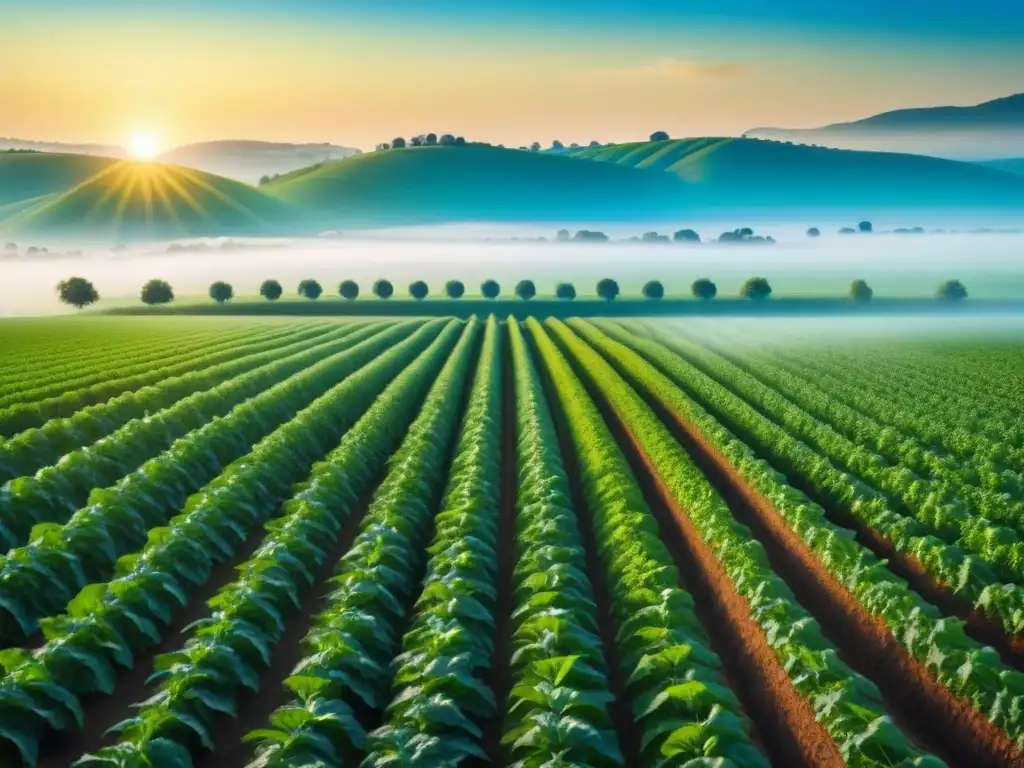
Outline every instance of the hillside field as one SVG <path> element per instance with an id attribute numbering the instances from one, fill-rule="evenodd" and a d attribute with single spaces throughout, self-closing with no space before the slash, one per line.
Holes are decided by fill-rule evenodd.
<path id="1" fill-rule="evenodd" d="M 1024 423 L 1019 394 L 1024 366 L 1018 323 L 986 335 L 883 331 L 826 333 L 826 323 L 590 318 L 499 320 L 491 318 L 84 318 L 0 321 L 0 640 L 0 764 L 7 766 L 268 766 L 656 766 L 666 768 L 996 768 L 1024 760 Z"/>

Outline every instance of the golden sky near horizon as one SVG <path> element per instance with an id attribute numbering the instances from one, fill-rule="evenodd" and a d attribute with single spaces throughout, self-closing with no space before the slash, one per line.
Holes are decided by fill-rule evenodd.
<path id="1" fill-rule="evenodd" d="M 392 30 L 386 38 L 355 27 L 325 28 L 281 21 L 273 25 L 211 22 L 206 24 L 82 21 L 72 35 L 61 34 L 60 20 L 47 18 L 27 28 L 0 27 L 0 46 L 6 66 L 0 71 L 0 136 L 75 142 L 124 143 L 140 133 L 156 135 L 164 149 L 194 141 L 229 138 L 338 143 L 367 149 L 394 136 L 430 131 L 507 144 L 636 140 L 659 128 L 675 135 L 734 135 L 758 125 L 811 126 L 861 117 L 889 109 L 933 103 L 972 103 L 1010 93 L 1011 81 L 978 80 L 978 72 L 963 64 L 940 78 L 916 62 L 913 47 L 873 56 L 856 46 L 825 56 L 829 41 L 821 41 L 821 58 L 815 60 L 812 47 L 794 51 L 781 39 L 741 38 L 728 50 L 701 40 L 626 39 L 611 47 L 585 37 L 561 39 L 556 35 L 515 35 L 500 40 L 458 36 L 453 33 Z M 977 65 L 992 68 L 991 56 Z"/>

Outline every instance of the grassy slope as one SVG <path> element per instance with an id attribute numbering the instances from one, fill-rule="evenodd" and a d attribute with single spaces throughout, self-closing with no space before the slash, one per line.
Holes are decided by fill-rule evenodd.
<path id="1" fill-rule="evenodd" d="M 68 154 L 22 153 L 0 153 L 0 206 L 6 206 L 35 198 L 65 191 L 110 167 L 119 161 L 104 157 Z"/>
<path id="2" fill-rule="evenodd" d="M 978 162 L 978 164 L 988 167 L 1020 175 L 1024 175 L 1024 158 L 1012 158 L 1008 159 L 1004 159 Z"/>
<path id="3" fill-rule="evenodd" d="M 1024 200 L 1024 182 L 1005 172 L 973 164 L 914 155 L 874 152 L 857 152 L 737 138 L 699 138 L 651 142 L 642 142 L 572 151 L 575 157 L 670 172 L 699 187 L 700 199 L 710 202 L 730 200 L 737 204 L 767 204 L 903 206 L 952 205 L 1019 206 Z"/>
<path id="4" fill-rule="evenodd" d="M 76 234 L 113 238 L 164 237 L 274 232 L 294 221 L 298 216 L 286 205 L 254 188 L 234 181 L 179 167 L 123 161 L 108 162 L 100 171 L 56 194 L 43 199 L 37 204 L 9 216 L 0 226 L 4 233 L 44 233 L 56 235 Z"/>
<path id="5" fill-rule="evenodd" d="M 678 179 L 654 172 L 583 161 L 574 158 L 478 145 L 459 147 L 421 147 L 370 153 L 324 164 L 309 172 L 293 174 L 262 187 L 264 191 L 297 206 L 324 211 L 323 221 L 382 224 L 464 220 L 551 220 L 556 221 L 655 218 L 675 215 L 685 209 L 689 189 Z"/>

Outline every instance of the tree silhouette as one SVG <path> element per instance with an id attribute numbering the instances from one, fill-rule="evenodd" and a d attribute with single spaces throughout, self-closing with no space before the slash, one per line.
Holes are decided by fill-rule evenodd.
<path id="1" fill-rule="evenodd" d="M 82 277 L 71 277 L 59 282 L 56 288 L 60 301 L 80 309 L 96 302 L 100 297 L 92 282 Z"/>
<path id="2" fill-rule="evenodd" d="M 558 299 L 571 301 L 575 299 L 577 294 L 575 288 L 572 283 L 564 282 L 556 284 L 555 294 Z"/>
<path id="3" fill-rule="evenodd" d="M 210 285 L 208 293 L 210 297 L 219 303 L 223 303 L 233 298 L 233 287 L 225 281 L 216 281 Z"/>
<path id="4" fill-rule="evenodd" d="M 806 233 L 807 237 L 811 238 L 815 238 L 819 237 L 821 233 L 819 229 L 815 227 L 810 227 Z"/>
<path id="5" fill-rule="evenodd" d="M 643 285 L 642 292 L 645 298 L 649 300 L 659 300 L 663 298 L 665 294 L 664 286 L 659 280 L 652 280 Z"/>
<path id="6" fill-rule="evenodd" d="M 941 284 L 937 292 L 938 298 L 950 301 L 959 301 L 967 298 L 967 291 L 964 285 L 958 280 L 949 280 Z"/>
<path id="7" fill-rule="evenodd" d="M 160 279 L 152 279 L 143 286 L 141 292 L 141 300 L 148 305 L 164 304 L 173 301 L 174 297 L 173 289 L 167 281 Z"/>
<path id="8" fill-rule="evenodd" d="M 445 285 L 445 292 L 448 297 L 452 299 L 459 299 L 465 294 L 465 284 L 458 280 L 448 280 Z"/>
<path id="9" fill-rule="evenodd" d="M 411 297 L 417 300 L 423 300 L 429 295 L 429 288 L 427 283 L 421 280 L 417 280 L 410 284 L 409 289 L 409 293 Z"/>
<path id="10" fill-rule="evenodd" d="M 530 150 L 534 152 L 536 152 L 540 151 L 541 147 L 541 143 L 534 141 L 530 146 Z"/>
<path id="11" fill-rule="evenodd" d="M 438 136 L 434 133 L 428 133 L 425 138 L 425 144 L 429 146 L 437 145 L 438 140 Z"/>
<path id="12" fill-rule="evenodd" d="M 701 236 L 694 230 L 690 229 L 685 229 L 674 232 L 673 239 L 675 242 L 688 243 L 701 243 Z"/>
<path id="13" fill-rule="evenodd" d="M 320 283 L 313 279 L 303 279 L 298 286 L 298 294 L 303 297 L 312 300 L 318 299 L 322 292 L 322 287 Z"/>
<path id="14" fill-rule="evenodd" d="M 669 134 L 664 131 L 656 131 L 650 135 L 650 141 L 654 142 L 661 141 L 665 141 L 670 139 Z"/>
<path id="15" fill-rule="evenodd" d="M 500 294 L 500 287 L 499 283 L 492 279 L 489 279 L 482 282 L 480 287 L 482 296 L 488 299 L 496 299 Z"/>
<path id="16" fill-rule="evenodd" d="M 346 279 L 339 284 L 339 293 L 345 300 L 355 300 L 359 294 L 359 286 L 354 280 Z"/>
<path id="17" fill-rule="evenodd" d="M 373 286 L 373 292 L 379 299 L 388 299 L 394 294 L 394 288 L 391 282 L 383 278 L 376 281 Z"/>
<path id="18" fill-rule="evenodd" d="M 263 282 L 260 287 L 260 295 L 270 301 L 276 301 L 283 295 L 283 289 L 281 283 L 276 280 L 268 279 Z"/>
<path id="19" fill-rule="evenodd" d="M 619 295 L 619 288 L 618 284 L 615 280 L 608 278 L 603 278 L 597 284 L 596 291 L 598 296 L 608 301 L 614 300 Z"/>
<path id="20" fill-rule="evenodd" d="M 705 278 L 701 278 L 694 281 L 691 287 L 691 293 L 697 298 L 703 300 L 712 300 L 717 294 L 717 286 L 709 279 Z"/>
<path id="21" fill-rule="evenodd" d="M 858 225 L 858 230 L 862 233 L 869 233 L 873 232 L 873 224 L 869 221 L 861 221 Z"/>
<path id="22" fill-rule="evenodd" d="M 391 144 L 392 148 L 397 149 L 406 147 L 406 140 L 401 137 L 397 137 L 392 140 Z"/>
<path id="23" fill-rule="evenodd" d="M 566 229 L 560 229 L 557 233 L 556 240 L 560 242 L 566 242 L 570 241 L 571 237 L 570 232 Z"/>
<path id="24" fill-rule="evenodd" d="M 520 280 L 515 287 L 515 293 L 520 299 L 529 300 L 535 297 L 536 293 L 536 287 L 532 280 Z"/>
<path id="25" fill-rule="evenodd" d="M 873 296 L 873 291 L 864 280 L 859 279 L 852 282 L 850 292 L 850 296 L 854 301 L 864 303 L 870 302 Z"/>
<path id="26" fill-rule="evenodd" d="M 766 299 L 771 295 L 772 291 L 771 287 L 766 278 L 760 277 L 752 277 L 745 282 L 741 289 L 741 296 L 748 299 L 755 300 L 762 300 Z"/>

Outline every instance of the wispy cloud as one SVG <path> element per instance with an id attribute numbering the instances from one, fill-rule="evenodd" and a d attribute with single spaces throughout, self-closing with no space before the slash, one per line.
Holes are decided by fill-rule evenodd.
<path id="1" fill-rule="evenodd" d="M 619 68 L 602 70 L 601 75 L 629 79 L 658 79 L 697 82 L 701 81 L 733 78 L 747 73 L 750 69 L 747 65 L 735 62 L 711 62 L 693 61 L 674 58 L 664 58 L 652 62 Z"/>

